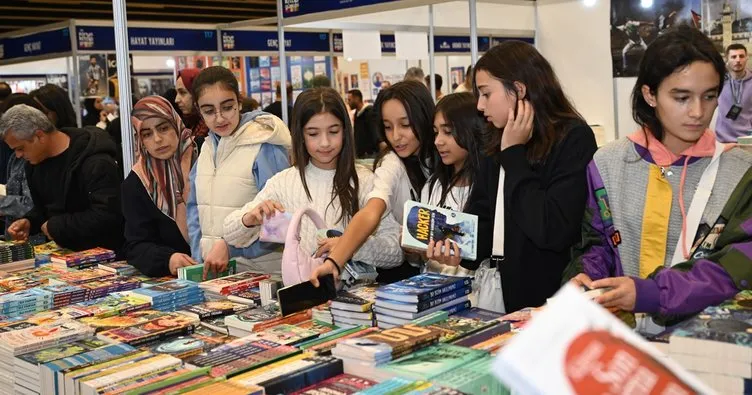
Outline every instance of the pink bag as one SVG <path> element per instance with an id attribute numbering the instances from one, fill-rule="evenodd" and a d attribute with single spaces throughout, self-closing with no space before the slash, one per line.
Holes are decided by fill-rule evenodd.
<path id="1" fill-rule="evenodd" d="M 324 263 L 324 257 L 317 258 L 313 257 L 313 252 L 303 251 L 300 246 L 300 226 L 303 215 L 307 215 L 313 222 L 317 229 L 322 229 L 326 228 L 326 224 L 316 211 L 308 207 L 298 210 L 293 216 L 287 230 L 281 265 L 282 276 L 283 282 L 286 287 L 304 282 L 310 280 L 311 273 L 320 265 Z"/>

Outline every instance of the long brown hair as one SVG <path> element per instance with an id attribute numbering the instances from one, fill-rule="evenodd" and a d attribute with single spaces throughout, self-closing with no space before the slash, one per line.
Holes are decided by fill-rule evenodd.
<path id="1" fill-rule="evenodd" d="M 560 126 L 573 121 L 585 122 L 564 93 L 559 81 L 550 64 L 532 45 L 521 41 L 512 40 L 503 42 L 493 47 L 479 59 L 473 70 L 473 90 L 477 98 L 479 94 L 476 77 L 478 71 L 483 70 L 502 83 L 508 94 L 515 94 L 516 100 L 525 99 L 531 103 L 535 112 L 532 137 L 526 145 L 528 161 L 532 164 L 543 163 L 555 144 L 560 140 L 567 129 Z M 490 125 L 484 136 L 487 154 L 492 154 L 499 151 L 501 135 L 499 130 Z M 519 97 L 515 82 L 523 83 L 526 88 L 526 96 Z"/>
<path id="2" fill-rule="evenodd" d="M 335 198 L 339 197 L 341 209 L 337 222 L 346 221 L 355 215 L 359 208 L 359 183 L 355 165 L 355 147 L 353 129 L 344 102 L 338 93 L 333 88 L 323 87 L 305 90 L 297 97 L 292 113 L 291 135 L 292 139 L 292 153 L 294 166 L 298 169 L 308 200 L 312 200 L 311 195 L 305 177 L 305 169 L 309 162 L 311 157 L 306 149 L 304 132 L 305 126 L 313 116 L 323 113 L 329 113 L 336 117 L 343 125 L 343 145 L 338 157 L 333 183 L 332 199 L 326 209 L 333 204 Z"/>

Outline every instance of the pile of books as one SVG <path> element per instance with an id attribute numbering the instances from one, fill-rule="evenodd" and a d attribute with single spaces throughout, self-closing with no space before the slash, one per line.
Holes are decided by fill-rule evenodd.
<path id="1" fill-rule="evenodd" d="M 337 297 L 329 304 L 330 312 L 334 324 L 339 326 L 346 325 L 358 325 L 367 327 L 374 326 L 374 316 L 372 311 L 372 307 L 376 298 L 376 291 L 378 287 L 374 286 L 362 286 L 338 293 Z"/>
<path id="2" fill-rule="evenodd" d="M 396 326 L 403 325 L 413 320 L 441 310 L 453 314 L 470 308 L 470 302 L 468 296 L 472 292 L 471 283 L 472 279 L 468 277 L 456 277 L 430 273 L 424 273 L 399 282 L 377 288 L 374 308 L 379 328 L 392 328 Z"/>
<path id="3" fill-rule="evenodd" d="M 267 394 L 285 394 L 311 385 L 325 378 L 339 375 L 343 373 L 342 360 L 329 356 L 318 356 L 297 354 L 267 365 L 236 376 L 228 380 L 227 383 L 245 388 L 262 387 Z"/>
<path id="4" fill-rule="evenodd" d="M 97 333 L 98 338 L 111 343 L 125 343 L 134 346 L 139 346 L 153 342 L 164 340 L 171 337 L 187 335 L 193 333 L 195 327 L 199 322 L 198 320 L 181 314 L 173 313 L 168 313 L 167 315 L 154 317 L 148 321 L 129 326 L 110 329 Z"/>
<path id="5" fill-rule="evenodd" d="M 256 308 L 232 315 L 229 315 L 224 318 L 224 323 L 227 327 L 230 335 L 241 337 L 281 324 L 286 324 L 295 325 L 312 319 L 312 315 L 311 310 L 307 310 L 286 316 L 282 317 L 277 305 L 269 305 L 264 307 Z"/>
<path id="6" fill-rule="evenodd" d="M 212 272 L 206 272 L 206 278 L 204 278 L 204 264 L 198 264 L 196 265 L 178 268 L 177 275 L 178 279 L 188 280 L 195 282 L 201 282 L 236 274 L 237 272 L 237 265 L 235 260 L 229 260 L 227 269 L 223 272 L 216 274 Z"/>
<path id="7" fill-rule="evenodd" d="M 30 288 L 20 291 L 0 295 L 0 314 L 7 316 L 17 316 L 40 311 L 47 310 L 53 307 L 53 294 L 40 288 Z"/>
<path id="8" fill-rule="evenodd" d="M 235 303 L 226 299 L 225 301 L 210 301 L 199 304 L 184 307 L 182 310 L 176 311 L 179 313 L 184 314 L 199 320 L 203 321 L 215 318 L 223 318 L 226 316 L 240 313 L 245 311 L 251 309 L 251 306 L 245 304 Z"/>
<path id="9" fill-rule="evenodd" d="M 112 278 L 87 282 L 79 285 L 85 290 L 85 300 L 97 299 L 116 292 L 123 292 L 140 288 L 141 284 L 137 278 L 117 276 Z"/>
<path id="10" fill-rule="evenodd" d="M 363 375 L 370 378 L 378 378 L 382 377 L 376 369 L 377 366 L 437 343 L 442 331 L 436 328 L 418 326 L 411 324 L 383 330 L 367 334 L 363 336 L 344 339 L 340 339 L 331 351 L 332 355 L 343 360 L 345 373 Z"/>
<path id="11" fill-rule="evenodd" d="M 63 268 L 51 266 L 45 266 L 56 269 L 57 271 L 56 275 L 50 279 L 50 283 L 61 285 L 67 284 L 72 285 L 78 285 L 96 281 L 102 281 L 114 278 L 117 276 L 114 272 L 98 268 L 90 268 L 79 270 L 72 270 L 67 268 Z"/>
<path id="12" fill-rule="evenodd" d="M 60 308 L 72 304 L 81 302 L 85 300 L 86 293 L 84 289 L 78 286 L 72 285 L 50 285 L 39 288 L 40 290 L 46 291 L 52 294 L 53 302 L 53 308 Z"/>
<path id="13" fill-rule="evenodd" d="M 270 274 L 264 274 L 249 272 L 244 272 L 233 275 L 203 282 L 199 284 L 206 294 L 207 298 L 223 298 L 228 295 L 232 295 L 250 289 L 259 287 L 259 281 L 270 278 Z"/>
<path id="14" fill-rule="evenodd" d="M 7 272 L 12 272 L 35 267 L 35 257 L 34 250 L 31 244 L 27 242 L 5 241 L 0 241 L 0 270 Z"/>
<path id="15" fill-rule="evenodd" d="M 297 348 L 288 345 L 284 345 L 267 340 L 257 340 L 253 338 L 241 338 L 218 347 L 208 352 L 187 360 L 186 364 L 190 367 L 203 367 L 210 368 L 209 374 L 213 377 L 232 376 L 252 369 L 300 352 Z"/>
<path id="16" fill-rule="evenodd" d="M 68 307 L 77 311 L 86 316 L 101 318 L 123 314 L 128 312 L 141 310 L 151 308 L 151 303 L 146 297 L 134 294 L 126 293 L 114 293 L 98 299 L 81 302 Z"/>
<path id="17" fill-rule="evenodd" d="M 147 288 L 142 288 L 131 291 L 134 295 L 139 295 L 150 301 L 153 309 L 164 311 L 173 311 L 178 310 L 185 306 L 201 303 L 204 301 L 203 291 L 199 288 L 197 283 L 190 281 L 177 279 Z"/>
<path id="18" fill-rule="evenodd" d="M 41 370 L 41 365 L 60 359 L 69 357 L 103 347 L 109 344 L 105 342 L 94 338 L 89 338 L 64 344 L 52 346 L 41 350 L 19 355 L 14 360 L 14 364 L 15 370 L 14 374 L 15 390 L 19 393 L 33 393 L 38 394 L 43 393 Z M 43 392 L 47 394 L 52 392 Z"/>
<path id="19" fill-rule="evenodd" d="M 133 266 L 129 264 L 125 261 L 117 261 L 113 262 L 101 263 L 96 267 L 99 269 L 110 272 L 118 276 L 133 276 L 139 273 L 137 269 Z"/>
<path id="20" fill-rule="evenodd" d="M 217 332 L 202 326 L 197 326 L 192 334 L 171 338 L 155 343 L 150 346 L 150 351 L 156 354 L 167 354 L 185 360 L 197 355 L 211 351 L 213 349 L 237 339 L 238 338 Z"/>
<path id="21" fill-rule="evenodd" d="M 733 299 L 725 302 L 719 306 L 712 306 L 707 308 L 697 316 L 680 324 L 669 333 L 668 353 L 669 357 L 694 374 L 702 381 L 720 393 L 752 393 L 752 332 L 752 291 L 742 291 Z"/>
<path id="22" fill-rule="evenodd" d="M 66 251 L 58 251 L 50 254 L 50 260 L 54 266 L 79 269 L 98 266 L 100 263 L 111 262 L 115 261 L 116 256 L 114 251 L 98 247 L 78 252 Z"/>
<path id="23" fill-rule="evenodd" d="M 242 291 L 235 294 L 228 295 L 227 299 L 234 302 L 243 304 L 247 305 L 251 307 L 258 307 L 262 306 L 262 300 L 260 292 L 258 288 L 254 288 Z"/>
<path id="24" fill-rule="evenodd" d="M 10 394 L 14 393 L 15 357 L 19 355 L 40 350 L 52 346 L 92 337 L 93 329 L 84 324 L 73 321 L 68 322 L 30 327 L 0 334 L 0 394 Z"/>

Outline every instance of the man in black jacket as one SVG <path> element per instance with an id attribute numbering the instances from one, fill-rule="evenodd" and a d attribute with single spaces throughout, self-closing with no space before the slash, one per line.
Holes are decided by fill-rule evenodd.
<path id="1" fill-rule="evenodd" d="M 357 89 L 352 89 L 347 94 L 347 99 L 349 107 L 355 110 L 354 125 L 353 124 L 357 158 L 369 158 L 374 156 L 379 150 L 380 142 L 373 113 L 373 107 L 369 105 L 365 105 L 361 91 Z"/>
<path id="2" fill-rule="evenodd" d="M 120 185 L 122 178 L 116 161 L 117 149 L 110 137 L 96 127 L 56 129 L 42 112 L 27 105 L 18 105 L 8 110 L 0 120 L 0 135 L 18 157 L 22 157 L 28 162 L 26 172 L 34 206 L 24 217 L 10 225 L 8 232 L 15 240 L 26 240 L 30 234 L 41 232 L 62 247 L 78 251 L 98 247 L 120 251 L 123 244 L 123 219 L 120 207 Z"/>

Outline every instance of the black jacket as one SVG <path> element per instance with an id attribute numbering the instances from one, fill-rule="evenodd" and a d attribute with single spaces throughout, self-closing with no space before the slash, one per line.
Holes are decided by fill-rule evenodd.
<path id="1" fill-rule="evenodd" d="M 522 145 L 513 146 L 486 159 L 482 164 L 468 202 L 468 212 L 479 216 L 478 243 L 478 261 L 463 261 L 462 266 L 475 270 L 482 260 L 491 256 L 496 202 L 499 177 L 499 166 L 503 165 L 505 172 L 505 258 L 500 268 L 502 287 L 506 311 L 511 312 L 526 307 L 543 305 L 561 286 L 562 272 L 570 260 L 570 248 L 582 238 L 580 230 L 586 202 L 587 191 L 586 168 L 597 148 L 593 132 L 589 127 L 581 122 L 570 126 L 568 131 L 554 147 L 544 163 L 532 167 L 526 158 L 526 147 Z"/>
<path id="2" fill-rule="evenodd" d="M 359 158 L 365 158 L 370 157 L 379 152 L 379 144 L 380 140 L 378 135 L 377 124 L 373 114 L 375 114 L 372 106 L 367 106 L 360 114 L 356 114 L 354 121 L 354 131 L 356 150 L 356 156 Z"/>
<path id="3" fill-rule="evenodd" d="M 59 185 L 45 185 L 42 176 L 34 177 L 39 166 L 27 164 L 26 171 L 34 207 L 24 216 L 31 221 L 31 234 L 39 233 L 42 224 L 46 221 L 48 232 L 56 243 L 63 247 L 78 251 L 98 247 L 108 248 L 120 252 L 123 244 L 123 220 L 120 204 L 120 185 L 122 177 L 118 170 L 116 145 L 101 129 L 94 127 L 80 128 L 65 128 L 61 130 L 70 137 L 64 178 Z M 54 189 L 54 194 L 59 200 L 53 202 L 43 201 L 42 192 Z M 52 207 L 64 208 L 59 210 Z"/>
<path id="4" fill-rule="evenodd" d="M 272 114 L 276 116 L 281 119 L 283 119 L 282 114 L 282 101 L 276 101 L 263 109 L 264 112 Z M 289 128 L 292 123 L 292 116 L 293 106 L 288 104 L 288 113 L 287 111 L 288 120 L 287 124 Z M 288 97 L 288 103 L 292 100 Z"/>
<path id="5" fill-rule="evenodd" d="M 190 246 L 184 238 L 174 220 L 165 215 L 152 201 L 138 176 L 132 171 L 122 184 L 122 192 L 123 200 L 122 207 L 125 220 L 125 245 L 124 249 L 126 258 L 130 264 L 138 269 L 147 276 L 158 277 L 170 275 L 169 266 L 169 259 L 173 253 L 184 253 L 190 256 Z"/>

